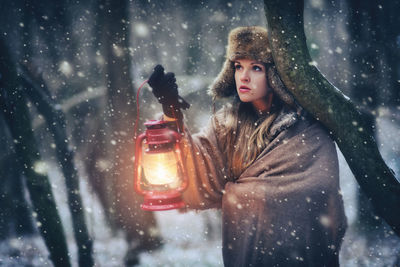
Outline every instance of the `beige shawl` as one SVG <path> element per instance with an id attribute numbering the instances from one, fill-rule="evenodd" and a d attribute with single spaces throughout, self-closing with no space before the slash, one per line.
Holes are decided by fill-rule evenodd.
<path id="1" fill-rule="evenodd" d="M 223 247 L 224 266 L 338 266 L 338 253 L 346 227 L 346 221 L 339 184 L 337 155 L 334 143 L 321 125 L 313 120 L 302 117 L 285 127 L 279 127 L 274 137 L 252 165 L 236 178 L 228 176 L 227 158 L 223 155 L 215 120 L 212 118 L 210 125 L 200 133 L 192 136 L 187 132 L 184 141 L 186 170 L 190 179 L 189 188 L 183 196 L 188 208 L 199 209 L 222 208 Z"/>

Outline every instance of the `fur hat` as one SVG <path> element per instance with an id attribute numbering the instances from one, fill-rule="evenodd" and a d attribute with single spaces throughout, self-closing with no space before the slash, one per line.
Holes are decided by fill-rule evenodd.
<path id="1" fill-rule="evenodd" d="M 239 27 L 234 29 L 229 33 L 226 57 L 223 67 L 221 71 L 209 89 L 209 92 L 213 99 L 227 97 L 234 95 L 236 91 L 235 79 L 234 76 L 235 72 L 234 65 L 234 61 L 240 59 L 250 59 L 259 61 L 267 64 L 271 64 L 267 71 L 267 78 L 269 85 L 280 98 L 284 102 L 291 106 L 295 106 L 293 97 L 287 90 L 280 79 L 274 64 L 268 40 L 268 33 L 265 28 L 257 26 L 249 26 L 245 27 Z"/>

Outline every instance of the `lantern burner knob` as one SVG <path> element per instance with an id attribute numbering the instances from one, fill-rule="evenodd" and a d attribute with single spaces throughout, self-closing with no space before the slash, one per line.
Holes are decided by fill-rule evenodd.
<path id="1" fill-rule="evenodd" d="M 170 125 L 170 122 L 162 120 L 150 120 L 144 123 L 147 129 L 159 129 L 166 128 L 169 123 Z"/>

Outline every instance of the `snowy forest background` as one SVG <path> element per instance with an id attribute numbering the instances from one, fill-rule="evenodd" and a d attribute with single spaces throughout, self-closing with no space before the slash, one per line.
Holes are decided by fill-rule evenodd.
<path id="1" fill-rule="evenodd" d="M 176 211 L 160 212 L 153 215 L 138 211 L 132 183 L 133 127 L 136 116 L 136 93 L 139 85 L 147 79 L 157 63 L 176 74 L 180 93 L 193 106 L 185 113 L 187 126 L 195 133 L 205 125 L 211 113 L 212 102 L 205 90 L 222 68 L 228 32 L 239 25 L 267 25 L 262 1 L 144 1 L 124 0 L 58 1 L 0 0 L 0 256 L 0 266 L 52 266 L 45 240 L 61 255 L 67 248 L 69 259 L 62 259 L 58 264 L 77 266 L 92 256 L 96 266 L 122 266 L 127 253 L 140 251 L 137 239 L 150 228 L 148 238 L 161 239 L 162 247 L 137 254 L 141 266 L 222 266 L 220 219 L 218 211 L 180 213 Z M 400 163 L 400 1 L 346 1 L 306 0 L 304 9 L 305 29 L 310 53 L 321 72 L 338 88 L 348 96 L 374 125 L 375 135 L 383 157 L 399 179 Z M 360 192 L 344 158 L 340 155 L 341 184 L 349 226 L 341 252 L 341 266 L 400 266 L 400 240 L 382 220 L 373 214 L 364 196 Z M 159 115 L 162 108 L 145 86 L 139 100 L 141 105 L 140 124 Z M 68 248 L 62 246 L 63 231 Z M 52 209 L 53 197 L 57 206 Z M 85 242 L 87 236 L 93 242 Z"/>

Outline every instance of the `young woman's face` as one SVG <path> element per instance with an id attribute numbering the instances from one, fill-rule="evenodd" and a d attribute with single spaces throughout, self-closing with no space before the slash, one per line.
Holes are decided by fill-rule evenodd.
<path id="1" fill-rule="evenodd" d="M 244 102 L 251 102 L 256 108 L 264 106 L 267 102 L 266 97 L 270 92 L 270 90 L 267 85 L 267 81 L 265 65 L 260 62 L 254 60 L 246 59 L 241 59 L 234 62 L 235 70 L 235 79 L 237 92 L 241 101 Z"/>

